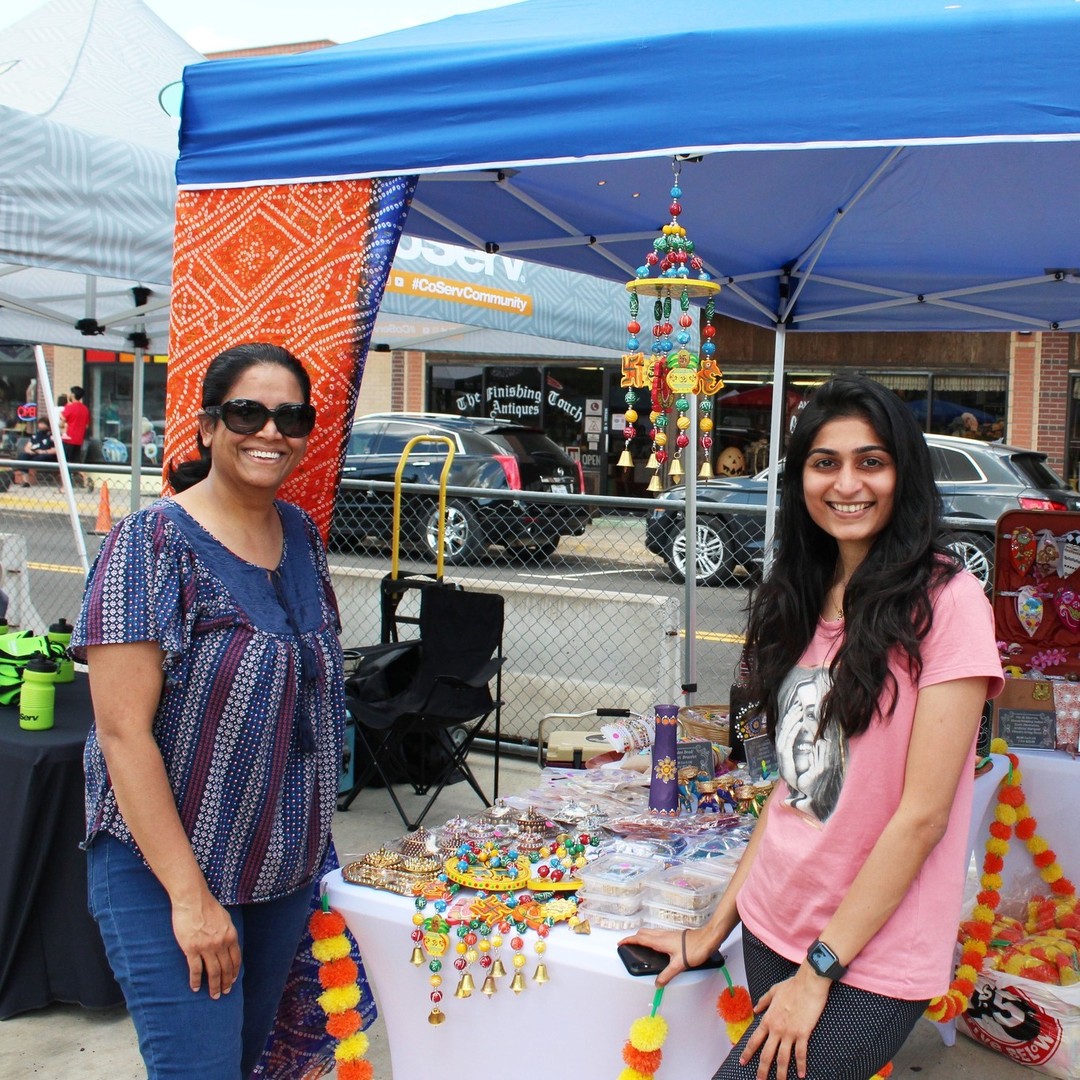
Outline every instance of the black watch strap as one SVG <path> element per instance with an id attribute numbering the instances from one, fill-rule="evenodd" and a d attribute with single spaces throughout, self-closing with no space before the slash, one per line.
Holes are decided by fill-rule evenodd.
<path id="1" fill-rule="evenodd" d="M 817 938 L 808 949 L 807 958 L 810 965 L 817 974 L 834 981 L 841 979 L 847 970 L 846 966 L 842 965 L 833 950 Z"/>

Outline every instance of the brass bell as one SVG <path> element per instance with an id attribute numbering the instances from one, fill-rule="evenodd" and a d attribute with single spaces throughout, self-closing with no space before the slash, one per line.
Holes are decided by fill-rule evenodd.
<path id="1" fill-rule="evenodd" d="M 711 463 L 706 459 L 703 463 L 699 472 L 699 478 L 706 479 L 712 478 L 714 474 Z"/>
<path id="2" fill-rule="evenodd" d="M 664 490 L 660 478 L 659 473 L 654 473 L 646 489 L 648 492 L 660 492 Z"/>
<path id="3" fill-rule="evenodd" d="M 533 977 L 536 983 L 542 985 L 548 982 L 549 978 L 545 963 L 540 962 L 537 967 Z"/>
<path id="4" fill-rule="evenodd" d="M 517 970 L 514 975 L 511 981 L 510 988 L 515 994 L 519 994 L 526 986 L 524 977 L 521 970 Z"/>
<path id="5" fill-rule="evenodd" d="M 634 463 L 631 455 L 628 449 L 624 448 L 618 460 L 617 467 L 632 468 Z"/>
<path id="6" fill-rule="evenodd" d="M 466 972 L 462 974 L 457 987 L 454 992 L 454 996 L 458 998 L 466 998 L 470 997 L 474 989 L 474 984 L 473 979 L 470 973 Z"/>
<path id="7" fill-rule="evenodd" d="M 659 465 L 655 452 L 651 452 L 645 468 L 652 469 L 657 469 Z"/>
<path id="8" fill-rule="evenodd" d="M 429 1014 L 428 1021 L 432 1026 L 437 1026 L 443 1023 L 446 1019 L 445 1014 L 442 1013 L 438 1006 L 434 1006 Z"/>
<path id="9" fill-rule="evenodd" d="M 497 992 L 497 986 L 494 978 L 490 973 L 485 979 L 481 988 L 481 993 L 489 997 Z"/>
<path id="10" fill-rule="evenodd" d="M 507 972 L 500 958 L 496 957 L 493 962 L 490 973 L 491 976 L 496 978 L 504 976 Z"/>
<path id="11" fill-rule="evenodd" d="M 420 945 L 416 945 L 412 952 L 411 959 L 411 963 L 416 966 L 424 965 L 425 961 L 423 950 Z"/>

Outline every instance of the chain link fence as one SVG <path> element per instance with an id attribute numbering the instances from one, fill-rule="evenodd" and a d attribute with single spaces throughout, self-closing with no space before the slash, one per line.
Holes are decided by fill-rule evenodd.
<path id="1" fill-rule="evenodd" d="M 601 707 L 644 711 L 659 700 L 725 704 L 739 654 L 753 573 L 740 559 L 761 548 L 762 509 L 725 502 L 722 517 L 705 504 L 698 505 L 697 538 L 702 560 L 690 607 L 682 572 L 686 559 L 682 501 L 449 489 L 447 549 L 456 551 L 444 569 L 444 579 L 470 589 L 499 592 L 505 601 L 502 732 L 527 752 L 536 745 L 540 721 L 549 713 L 586 713 Z M 157 473 L 142 475 L 139 496 L 133 501 L 130 466 L 79 465 L 70 492 L 62 486 L 57 466 L 37 465 L 32 487 L 15 486 L 12 471 L 24 463 L 0 459 L 0 585 L 8 599 L 7 621 L 40 632 L 62 617 L 75 620 L 84 583 L 80 546 L 92 563 L 105 528 L 136 505 L 148 505 L 159 491 Z M 340 500 L 368 505 L 370 520 L 364 528 L 332 533 L 329 559 L 341 612 L 343 646 L 352 647 L 381 640 L 380 582 L 392 569 L 392 485 L 346 481 Z M 435 489 L 404 485 L 399 573 L 435 575 L 432 548 L 436 532 L 427 526 L 437 504 Z M 464 545 L 452 543 L 451 532 L 463 523 L 480 530 Z M 547 724 L 546 731 L 595 725 L 566 720 Z M 415 590 L 399 609 L 405 615 L 416 601 Z M 690 696 L 681 691 L 687 679 L 697 687 Z"/>

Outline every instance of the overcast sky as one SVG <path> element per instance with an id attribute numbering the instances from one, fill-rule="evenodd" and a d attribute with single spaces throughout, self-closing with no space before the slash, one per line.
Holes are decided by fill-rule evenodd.
<path id="1" fill-rule="evenodd" d="M 144 0 L 148 7 L 199 52 L 204 52 L 329 38 L 341 43 L 439 19 L 455 14 L 501 6 L 508 0 L 316 0 L 248 0 Z M 0 28 L 11 25 L 43 5 L 40 0 L 3 0 L 0 16 Z"/>

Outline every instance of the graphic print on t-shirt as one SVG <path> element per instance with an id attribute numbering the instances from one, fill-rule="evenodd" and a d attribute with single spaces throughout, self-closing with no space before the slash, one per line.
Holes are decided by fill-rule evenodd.
<path id="1" fill-rule="evenodd" d="M 835 809 L 843 785 L 847 755 L 846 738 L 833 724 L 821 738 L 817 736 L 821 703 L 831 684 L 827 668 L 794 668 L 784 680 L 779 695 L 779 720 L 775 737 L 780 774 L 790 790 L 786 805 L 823 823 Z"/>

